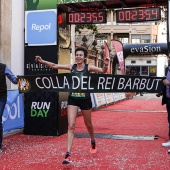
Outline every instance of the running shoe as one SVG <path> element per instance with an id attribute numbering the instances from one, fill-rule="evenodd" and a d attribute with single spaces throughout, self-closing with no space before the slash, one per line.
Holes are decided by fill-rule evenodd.
<path id="1" fill-rule="evenodd" d="M 170 141 L 169 141 L 165 143 L 162 143 L 162 146 L 165 147 L 170 147 Z"/>
<path id="2" fill-rule="evenodd" d="M 97 151 L 96 142 L 95 141 L 91 141 L 91 144 L 90 153 L 95 154 Z"/>
<path id="3" fill-rule="evenodd" d="M 170 148 L 168 151 L 168 154 L 170 154 Z"/>
<path id="4" fill-rule="evenodd" d="M 63 164 L 71 164 L 73 162 L 69 159 L 71 158 L 70 154 L 66 154 L 65 158 L 62 163 Z"/>

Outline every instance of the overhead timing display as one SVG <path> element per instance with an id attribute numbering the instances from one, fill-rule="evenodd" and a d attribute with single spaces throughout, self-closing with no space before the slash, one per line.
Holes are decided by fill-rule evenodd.
<path id="1" fill-rule="evenodd" d="M 137 22 L 156 21 L 157 21 L 161 19 L 161 9 L 158 7 L 154 7 L 152 8 L 140 8 L 130 9 L 126 9 L 116 10 L 116 22 L 119 23 Z"/>
<path id="2" fill-rule="evenodd" d="M 107 18 L 106 20 L 107 16 L 106 11 L 83 11 L 79 12 L 68 12 L 66 15 L 66 20 L 67 24 L 96 24 L 105 23 L 107 22 Z"/>

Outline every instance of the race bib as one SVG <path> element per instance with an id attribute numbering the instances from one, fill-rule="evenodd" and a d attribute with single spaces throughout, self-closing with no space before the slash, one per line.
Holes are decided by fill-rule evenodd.
<path id="1" fill-rule="evenodd" d="M 85 93 L 71 93 L 71 96 L 74 97 L 85 97 Z"/>

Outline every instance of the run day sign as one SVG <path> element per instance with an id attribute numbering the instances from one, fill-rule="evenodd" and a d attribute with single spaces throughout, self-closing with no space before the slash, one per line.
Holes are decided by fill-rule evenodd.
<path id="1" fill-rule="evenodd" d="M 123 92 L 140 92 L 157 93 L 161 92 L 163 84 L 162 82 L 163 78 L 164 77 L 153 77 L 139 76 L 141 77 L 135 76 L 118 75 L 106 74 L 99 74 L 79 73 L 65 73 L 61 74 L 56 74 L 36 75 L 22 76 L 18 76 L 18 86 L 20 93 L 39 91 L 43 91 L 70 92 L 84 93 L 87 92 L 94 93 L 98 93 Z"/>

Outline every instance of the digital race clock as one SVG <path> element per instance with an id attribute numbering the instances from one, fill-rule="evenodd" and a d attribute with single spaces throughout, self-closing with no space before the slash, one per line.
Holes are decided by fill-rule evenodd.
<path id="1" fill-rule="evenodd" d="M 127 9 L 117 10 L 116 13 L 116 22 L 119 23 L 137 22 L 152 21 L 157 21 L 161 19 L 161 9 L 158 7 L 155 7 L 151 8 L 141 8 L 131 9 Z"/>
<path id="2" fill-rule="evenodd" d="M 106 16 L 107 18 L 106 14 L 106 11 L 92 11 L 94 12 L 90 11 L 89 12 L 87 11 L 82 11 L 80 12 L 68 12 L 66 15 L 66 20 L 67 24 L 95 24 L 106 23 L 107 21 Z"/>

